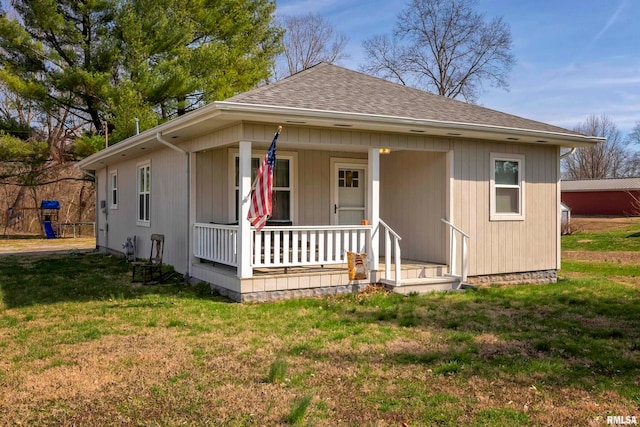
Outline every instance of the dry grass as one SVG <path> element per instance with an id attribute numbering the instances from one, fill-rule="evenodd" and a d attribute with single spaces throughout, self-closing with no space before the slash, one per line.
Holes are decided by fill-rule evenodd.
<path id="1" fill-rule="evenodd" d="M 146 287 L 129 285 L 130 271 L 123 261 L 99 255 L 76 254 L 65 257 L 0 257 L 0 425 L 127 426 L 178 425 L 275 426 L 293 423 L 292 408 L 312 396 L 300 424 L 322 426 L 525 425 L 606 426 L 606 415 L 640 415 L 640 284 L 632 274 L 621 274 L 613 281 L 580 271 L 563 273 L 574 277 L 557 285 L 483 288 L 475 292 L 402 297 L 372 287 L 362 294 L 254 305 L 237 305 L 178 284 Z M 269 381 L 270 368 L 276 360 L 287 364 L 283 380 Z"/>
<path id="2" fill-rule="evenodd" d="M 581 232 L 585 232 L 589 233 L 594 232 L 600 232 L 622 230 L 631 227 L 640 228 L 640 217 L 591 217 L 573 216 L 571 219 L 571 225 Z"/>
<path id="3" fill-rule="evenodd" d="M 23 253 L 36 253 L 40 252 L 90 250 L 95 249 L 96 241 L 94 237 L 81 237 L 79 238 L 68 238 L 46 239 L 35 238 L 25 239 L 6 239 L 0 238 L 0 255 Z"/>

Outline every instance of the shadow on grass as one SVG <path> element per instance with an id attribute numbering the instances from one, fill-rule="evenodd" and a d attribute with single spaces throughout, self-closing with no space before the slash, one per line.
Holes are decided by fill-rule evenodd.
<path id="1" fill-rule="evenodd" d="M 376 296 L 358 301 L 354 310 L 353 305 L 329 308 L 338 313 L 342 324 L 374 323 L 396 327 L 406 327 L 409 341 L 411 329 L 428 330 L 435 345 L 425 345 L 422 350 L 413 345 L 386 353 L 384 363 L 423 367 L 436 375 L 461 375 L 465 377 L 504 378 L 527 385 L 540 384 L 563 386 L 578 386 L 590 391 L 614 390 L 640 406 L 640 322 L 640 296 L 636 290 L 591 279 L 587 280 L 566 280 L 554 285 L 490 288 L 454 295 L 440 294 L 404 297 L 393 295 Z M 315 356 L 334 360 L 353 357 L 347 352 L 327 353 L 322 349 L 309 349 Z M 372 362 L 380 360 L 379 351 L 375 350 L 370 355 L 358 353 L 358 357 L 370 357 Z M 357 345 L 358 336 L 347 338 Z"/>
<path id="2" fill-rule="evenodd" d="M 102 254 L 70 253 L 63 255 L 24 255 L 0 257 L 0 298 L 5 308 L 16 308 L 34 305 L 73 302 L 98 301 L 117 298 L 122 299 L 132 299 L 146 294 L 178 295 L 188 298 L 213 298 L 208 285 L 185 286 L 180 277 L 175 277 L 173 281 L 156 285 L 131 284 L 131 265 L 120 258 Z M 220 301 L 228 301 L 223 297 L 215 297 Z"/>

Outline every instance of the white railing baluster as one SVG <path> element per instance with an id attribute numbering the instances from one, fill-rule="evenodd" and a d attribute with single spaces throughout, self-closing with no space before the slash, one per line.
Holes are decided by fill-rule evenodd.
<path id="1" fill-rule="evenodd" d="M 394 252 L 395 260 L 394 258 L 396 268 L 395 273 L 395 280 L 396 284 L 401 284 L 402 279 L 401 274 L 402 273 L 401 268 L 401 260 L 400 239 L 395 238 L 397 239 L 394 239 Z"/>
<path id="2" fill-rule="evenodd" d="M 394 231 L 381 219 L 378 220 L 380 225 L 378 232 L 382 229 L 384 229 L 385 258 L 385 280 L 393 282 L 397 286 L 401 286 L 402 280 L 401 273 L 402 269 L 401 260 L 401 249 L 400 245 L 401 237 Z M 393 261 L 395 270 L 395 274 L 392 279 L 391 269 L 392 261 L 392 252 L 393 254 Z"/>
<path id="3" fill-rule="evenodd" d="M 316 232 L 317 231 L 314 230 L 310 231 L 309 247 L 310 246 L 309 258 L 309 262 L 313 264 L 316 260 L 317 259 L 316 254 L 317 249 L 316 242 Z"/>
<path id="4" fill-rule="evenodd" d="M 254 233 L 254 235 L 253 262 L 256 266 L 262 264 L 262 258 L 263 260 L 262 251 L 262 235 L 259 233 Z"/>
<path id="5" fill-rule="evenodd" d="M 468 255 L 468 243 L 470 236 L 448 221 L 444 219 L 440 220 L 447 225 L 450 229 L 449 246 L 450 244 L 450 257 L 449 261 L 450 267 L 450 275 L 459 279 L 463 282 L 467 280 L 469 264 Z M 461 253 L 458 256 L 457 247 L 460 246 Z M 458 235 L 461 239 L 460 245 L 458 242 Z"/>
<path id="6" fill-rule="evenodd" d="M 271 266 L 273 263 L 272 255 L 272 251 L 271 232 L 267 231 L 265 231 L 261 234 L 264 236 L 264 250 L 263 248 L 264 257 L 263 264 L 266 266 Z M 258 234 L 260 233 L 255 233 Z"/>
<path id="7" fill-rule="evenodd" d="M 326 260 L 325 257 L 325 244 L 326 232 L 323 230 L 318 232 L 318 256 L 317 260 L 320 264 L 324 264 Z"/>
<path id="8" fill-rule="evenodd" d="M 273 253 L 273 259 L 274 265 L 282 265 L 280 257 L 281 251 L 281 233 L 278 231 L 274 231 L 273 234 L 274 237 L 272 249 Z"/>
<path id="9" fill-rule="evenodd" d="M 293 231 L 292 232 L 292 243 L 291 264 L 293 265 L 297 265 L 299 261 L 299 255 L 302 248 L 300 244 L 300 241 L 299 232 L 295 230 Z"/>
<path id="10" fill-rule="evenodd" d="M 301 261 L 302 265 L 306 265 L 308 262 L 308 231 L 304 230 L 302 233 L 301 246 L 302 244 L 301 253 Z"/>
<path id="11" fill-rule="evenodd" d="M 371 233 L 371 226 L 351 225 L 353 226 L 265 226 L 259 233 L 252 229 L 252 261 L 252 267 L 277 267 L 304 266 L 346 263 L 346 251 L 361 252 L 365 248 Z M 193 231 L 193 244 L 194 256 L 206 260 L 237 267 L 239 263 L 238 258 L 237 239 L 238 225 L 195 223 Z"/>
<path id="12" fill-rule="evenodd" d="M 284 264 L 288 264 L 292 261 L 290 259 L 291 249 L 290 244 L 291 246 L 290 237 L 290 232 L 288 231 L 283 231 L 282 234 L 283 239 L 282 248 L 282 261 Z"/>
<path id="13" fill-rule="evenodd" d="M 391 236 L 389 231 L 386 227 L 385 230 L 385 277 L 390 280 L 391 274 Z"/>

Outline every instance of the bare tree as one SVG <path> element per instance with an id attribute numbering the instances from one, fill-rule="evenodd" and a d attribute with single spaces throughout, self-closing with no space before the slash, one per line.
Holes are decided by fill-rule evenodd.
<path id="1" fill-rule="evenodd" d="M 510 27 L 498 17 L 486 22 L 484 16 L 474 11 L 476 0 L 412 0 L 398 15 L 393 36 L 375 36 L 362 43 L 368 62 L 360 68 L 364 72 L 428 90 L 450 98 L 461 98 L 470 102 L 476 101 L 482 89 L 482 82 L 488 82 L 493 86 L 508 89 L 507 77 L 515 61 L 511 51 L 512 42 Z"/>
<path id="2" fill-rule="evenodd" d="M 615 123 L 606 115 L 597 116 L 593 115 L 588 117 L 586 121 L 577 125 L 574 130 L 583 134 L 594 136 L 605 137 L 606 141 L 601 142 L 593 146 L 578 148 L 574 153 L 563 158 L 564 175 L 568 179 L 588 179 L 628 177 L 632 174 L 630 161 L 632 157 L 627 149 L 628 142 L 624 141 Z"/>
<path id="3" fill-rule="evenodd" d="M 279 23 L 285 30 L 283 40 L 284 51 L 282 55 L 286 64 L 284 72 L 280 71 L 283 77 L 302 71 L 320 62 L 334 63 L 349 56 L 345 52 L 345 48 L 349 40 L 345 34 L 337 31 L 329 22 L 316 13 L 310 13 L 305 15 L 286 15 L 279 18 Z"/>
<path id="4" fill-rule="evenodd" d="M 628 134 L 627 139 L 628 144 L 631 144 L 636 145 L 636 148 L 640 148 L 640 121 L 637 121 L 631 132 Z"/>

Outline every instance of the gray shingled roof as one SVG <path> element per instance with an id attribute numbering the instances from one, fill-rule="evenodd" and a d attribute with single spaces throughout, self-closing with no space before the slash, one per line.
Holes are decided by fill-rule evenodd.
<path id="1" fill-rule="evenodd" d="M 634 177 L 634 178 L 600 179 L 578 180 L 561 180 L 561 191 L 621 191 L 636 190 L 640 189 L 640 177 Z"/>
<path id="2" fill-rule="evenodd" d="M 246 104 L 276 106 L 338 112 L 378 115 L 427 120 L 486 125 L 510 128 L 579 135 L 573 131 L 455 100 L 391 82 L 375 77 L 327 63 L 322 63 L 270 85 L 266 85 L 230 98 L 225 101 Z"/>

